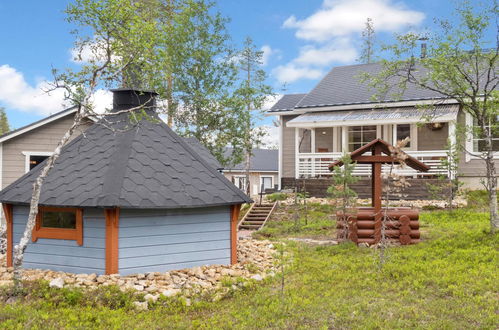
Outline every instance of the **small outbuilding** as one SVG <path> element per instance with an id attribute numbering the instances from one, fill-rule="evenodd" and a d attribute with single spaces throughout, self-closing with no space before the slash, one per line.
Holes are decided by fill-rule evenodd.
<path id="1" fill-rule="evenodd" d="M 155 111 L 155 93 L 124 89 L 113 90 L 113 115 L 103 118 L 65 146 L 42 187 L 39 210 L 31 241 L 26 250 L 23 267 L 78 273 L 121 274 L 162 271 L 212 264 L 228 264 L 237 262 L 236 227 L 241 204 L 252 201 L 228 180 L 192 146 L 198 141 L 187 141 L 176 134 L 160 120 Z M 28 216 L 33 183 L 43 167 L 43 163 L 0 192 L 7 223 L 7 264 L 11 267 L 13 248 L 23 233 Z M 137 113 L 121 113 L 117 111 L 140 106 L 144 107 Z"/>

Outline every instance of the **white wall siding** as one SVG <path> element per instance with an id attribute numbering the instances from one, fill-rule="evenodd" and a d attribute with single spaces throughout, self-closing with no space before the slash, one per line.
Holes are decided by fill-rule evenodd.
<path id="1" fill-rule="evenodd" d="M 123 275 L 146 272 L 163 271 L 212 264 L 230 264 L 230 206 L 183 210 L 120 210 L 119 247 L 119 272 Z"/>
<path id="2" fill-rule="evenodd" d="M 85 209 L 83 212 L 83 246 L 79 246 L 74 240 L 45 239 L 41 238 L 36 242 L 30 242 L 26 250 L 24 260 L 24 268 L 34 268 L 77 273 L 88 273 L 105 274 L 105 220 L 103 210 L 91 209 Z M 29 211 L 28 206 L 13 206 L 13 233 L 15 245 L 18 243 L 24 231 Z"/>

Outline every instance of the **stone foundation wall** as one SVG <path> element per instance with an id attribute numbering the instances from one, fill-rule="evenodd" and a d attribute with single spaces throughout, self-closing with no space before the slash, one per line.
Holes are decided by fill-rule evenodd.
<path id="1" fill-rule="evenodd" d="M 312 197 L 327 197 L 327 189 L 332 183 L 332 179 L 323 179 L 313 178 L 307 179 L 281 178 L 282 189 L 293 189 L 297 186 L 298 191 L 302 191 L 305 184 L 305 189 Z M 406 180 L 410 183 L 409 187 L 404 188 L 398 196 L 393 196 L 393 199 L 420 200 L 435 199 L 435 197 L 429 192 L 428 187 L 429 184 L 436 185 L 441 184 L 441 181 L 437 179 L 413 178 L 407 178 Z M 371 182 L 370 178 L 364 178 L 355 183 L 350 186 L 358 195 L 359 198 L 371 198 Z"/>

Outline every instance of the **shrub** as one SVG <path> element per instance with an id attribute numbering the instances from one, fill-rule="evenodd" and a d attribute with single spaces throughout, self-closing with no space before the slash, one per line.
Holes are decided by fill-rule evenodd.
<path id="1" fill-rule="evenodd" d="M 266 196 L 266 199 L 272 202 L 286 200 L 288 197 L 289 196 L 285 193 L 281 193 L 275 192 L 277 193 L 273 193 Z"/>

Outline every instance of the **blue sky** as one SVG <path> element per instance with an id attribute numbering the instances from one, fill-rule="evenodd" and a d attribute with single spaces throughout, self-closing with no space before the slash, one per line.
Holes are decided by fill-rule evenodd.
<path id="1" fill-rule="evenodd" d="M 219 0 L 216 5 L 223 15 L 232 19 L 228 27 L 235 45 L 240 44 L 246 36 L 251 36 L 257 45 L 265 51 L 266 64 L 265 68 L 269 74 L 269 82 L 280 94 L 284 85 L 287 93 L 309 91 L 330 68 L 339 65 L 354 64 L 358 55 L 361 30 L 367 17 L 373 17 L 378 40 L 387 40 L 396 32 L 419 30 L 431 26 L 433 17 L 449 17 L 454 1 L 428 0 L 410 1 L 382 0 Z M 61 69 L 76 65 L 70 61 L 70 51 L 72 44 L 71 26 L 65 22 L 63 12 L 70 0 L 55 0 L 45 1 L 35 0 L 11 1 L 1 0 L 0 6 L 0 106 L 5 107 L 12 127 L 17 128 L 62 109 L 60 95 L 42 95 L 44 81 L 51 79 L 51 67 Z"/>

